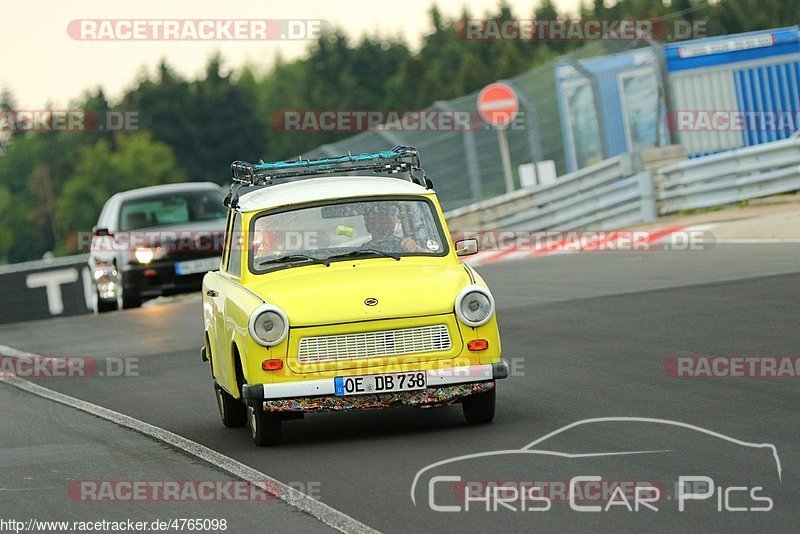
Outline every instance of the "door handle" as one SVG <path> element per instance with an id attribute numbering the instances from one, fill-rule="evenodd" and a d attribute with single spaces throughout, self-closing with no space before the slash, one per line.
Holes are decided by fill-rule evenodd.
<path id="1" fill-rule="evenodd" d="M 207 290 L 206 295 L 213 298 L 218 296 L 218 292 L 214 290 Z"/>

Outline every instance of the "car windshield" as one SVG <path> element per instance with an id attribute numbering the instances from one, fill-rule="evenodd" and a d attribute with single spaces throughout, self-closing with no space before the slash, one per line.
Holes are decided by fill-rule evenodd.
<path id="1" fill-rule="evenodd" d="M 171 225 L 180 225 L 195 222 L 209 221 L 227 217 L 220 192 L 210 190 L 203 191 L 181 192 L 167 195 L 139 198 L 126 201 L 122 204 L 120 214 L 120 229 L 125 231 L 158 226 Z"/>
<path id="2" fill-rule="evenodd" d="M 442 255 L 447 253 L 447 245 L 430 202 L 424 199 L 370 199 L 344 203 L 340 202 L 269 213 L 256 217 L 250 238 L 251 266 L 254 272 L 262 272 L 281 267 L 299 265 L 373 256 L 398 259 L 402 256 L 417 255 Z"/>

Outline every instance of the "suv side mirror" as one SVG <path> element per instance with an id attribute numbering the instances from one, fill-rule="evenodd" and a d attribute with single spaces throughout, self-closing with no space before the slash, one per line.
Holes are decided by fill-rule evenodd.
<path id="1" fill-rule="evenodd" d="M 108 228 L 100 228 L 97 227 L 93 228 L 93 235 L 98 237 L 111 236 L 110 232 Z"/>
<path id="2" fill-rule="evenodd" d="M 457 256 L 467 256 L 476 254 L 478 251 L 478 240 L 475 238 L 469 238 L 461 240 L 455 242 Z"/>

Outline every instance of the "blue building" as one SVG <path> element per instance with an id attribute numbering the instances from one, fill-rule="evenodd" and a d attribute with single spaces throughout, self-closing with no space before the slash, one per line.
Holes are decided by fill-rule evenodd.
<path id="1" fill-rule="evenodd" d="M 672 97 L 672 112 L 668 120 L 676 132 L 677 141 L 685 146 L 692 157 L 784 139 L 800 128 L 800 25 L 785 28 L 694 40 L 667 45 L 664 50 Z"/>
<path id="2" fill-rule="evenodd" d="M 657 145 L 660 135 L 666 135 L 661 119 L 663 108 L 658 89 L 658 63 L 656 55 L 650 47 L 622 53 L 579 61 L 579 68 L 566 61 L 559 62 L 555 67 L 556 88 L 560 111 L 567 168 L 570 172 L 616 155 Z"/>

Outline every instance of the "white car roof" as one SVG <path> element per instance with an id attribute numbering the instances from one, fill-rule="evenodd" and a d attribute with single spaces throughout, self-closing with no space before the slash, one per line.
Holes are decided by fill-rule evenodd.
<path id="1" fill-rule="evenodd" d="M 328 176 L 317 178 L 313 178 L 263 187 L 244 194 L 239 198 L 238 209 L 243 212 L 261 210 L 294 204 L 334 199 L 384 195 L 425 195 L 434 192 L 421 186 L 400 178 L 367 176 Z"/>
<path id="2" fill-rule="evenodd" d="M 212 182 L 180 182 L 139 188 L 125 191 L 115 194 L 110 198 L 123 198 L 126 200 L 151 196 L 174 193 L 213 190 L 222 193 L 224 191 L 219 185 Z"/>

